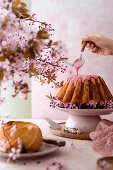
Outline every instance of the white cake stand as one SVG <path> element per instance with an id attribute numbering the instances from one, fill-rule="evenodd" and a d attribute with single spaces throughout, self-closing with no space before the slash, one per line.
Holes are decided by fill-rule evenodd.
<path id="1" fill-rule="evenodd" d="M 75 128 L 79 129 L 83 132 L 87 132 L 90 133 L 90 132 L 94 131 L 97 126 L 97 125 L 101 120 L 100 116 L 98 115 L 105 115 L 109 114 L 113 112 L 113 110 L 105 109 L 73 109 L 61 108 L 57 108 L 57 109 L 66 113 L 70 115 L 69 116 L 65 124 L 66 127 L 69 128 Z"/>

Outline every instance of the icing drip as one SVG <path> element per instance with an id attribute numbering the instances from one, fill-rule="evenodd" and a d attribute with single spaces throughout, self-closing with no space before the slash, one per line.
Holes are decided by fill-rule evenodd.
<path id="1" fill-rule="evenodd" d="M 82 78 L 82 82 L 83 84 L 86 79 L 89 80 L 90 80 L 91 77 L 94 77 L 96 79 L 99 77 L 96 75 L 78 75 L 78 71 L 80 67 L 82 67 L 85 61 L 86 60 L 80 59 L 82 60 L 77 60 L 79 61 L 75 62 L 74 67 L 76 71 L 76 75 L 72 76 L 68 79 L 70 81 L 68 87 L 69 87 L 73 80 L 74 82 L 74 87 L 76 87 L 77 82 L 79 78 Z M 67 87 L 67 89 L 68 89 L 68 88 Z"/>
<path id="2" fill-rule="evenodd" d="M 80 60 L 76 62 L 75 61 L 74 68 L 76 69 L 76 73 L 78 76 L 78 71 L 80 67 L 82 67 L 85 61 L 84 60 Z"/>
<path id="3" fill-rule="evenodd" d="M 74 82 L 74 87 L 76 87 L 77 82 L 79 78 L 82 78 L 82 82 L 83 84 L 86 79 L 89 80 L 90 80 L 91 77 L 94 77 L 96 79 L 99 77 L 96 75 L 76 75 L 78 76 L 74 75 L 76 76 L 72 76 L 68 79 L 70 80 L 69 85 L 70 85 L 73 80 Z"/>

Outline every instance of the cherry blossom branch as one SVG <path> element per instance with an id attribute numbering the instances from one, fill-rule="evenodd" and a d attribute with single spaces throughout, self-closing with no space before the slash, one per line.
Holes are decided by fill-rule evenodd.
<path id="1" fill-rule="evenodd" d="M 50 77 L 50 81 L 54 83 L 56 87 L 62 87 L 57 83 L 59 82 L 56 82 L 52 79 Z M 42 76 L 48 79 L 48 76 L 44 75 L 46 74 L 40 73 L 41 74 L 35 76 L 41 76 Z M 63 82 L 62 80 L 61 85 Z M 38 78 L 40 77 L 36 77 Z M 34 72 L 34 74 L 35 74 L 35 73 Z"/>
<path id="2" fill-rule="evenodd" d="M 23 17 L 20 12 L 17 12 L 19 11 L 15 9 L 16 13 L 20 16 L 21 19 L 26 19 L 24 20 L 29 21 L 36 22 L 42 24 L 46 26 L 49 26 L 50 30 L 50 31 L 54 31 L 54 29 L 48 24 L 44 22 L 37 20 L 35 20 L 31 18 L 25 18 L 27 19 L 23 18 Z"/>
<path id="3" fill-rule="evenodd" d="M 59 47 L 59 42 L 54 42 L 50 39 L 51 33 L 50 35 L 50 31 L 54 31 L 54 29 L 52 29 L 51 25 L 44 22 L 38 21 L 34 14 L 31 16 L 29 15 L 28 10 L 25 3 L 20 0 L 13 0 L 15 1 L 9 0 L 8 2 L 12 4 L 10 5 L 6 2 L 8 1 L 1 0 L 0 12 L 0 16 L 2 16 L 2 12 L 5 8 L 6 12 L 6 16 L 5 14 L 4 17 L 0 17 L 0 25 L 2 25 L 2 29 L 0 31 L 0 42 L 4 41 L 3 42 L 1 47 L 0 56 L 0 83 L 4 82 L 4 83 L 10 80 L 9 76 L 13 73 L 12 81 L 15 76 L 16 73 L 20 78 L 22 81 L 28 73 L 30 78 L 31 77 L 33 76 L 37 78 L 41 78 L 40 82 L 49 84 L 51 82 L 58 86 L 62 84 L 62 80 L 61 82 L 57 82 L 57 78 L 56 80 L 57 74 L 55 74 L 59 71 L 63 72 L 66 71 L 66 66 L 63 67 L 64 62 L 62 61 L 66 59 L 66 58 L 63 53 L 61 46 L 61 44 Z M 26 96 L 29 91 L 27 85 L 23 83 L 16 86 L 18 86 L 17 88 L 13 83 L 15 92 L 14 97 L 18 94 L 23 94 Z M 32 22 L 37 23 L 39 23 L 37 28 L 35 26 Z M 23 21 L 32 21 L 27 23 Z M 26 28 L 26 24 L 28 24 L 27 26 Z M 43 73 L 39 73 L 43 71 Z"/>
<path id="4" fill-rule="evenodd" d="M 53 66 L 53 67 L 57 67 L 65 71 L 67 70 L 63 68 L 62 68 L 59 66 L 55 64 L 51 63 L 47 61 L 46 60 L 46 63 Z M 45 61 L 40 58 L 37 58 L 37 60 L 44 62 L 45 62 Z M 45 63 L 42 64 L 47 65 Z"/>
<path id="5" fill-rule="evenodd" d="M 35 20 L 31 18 L 28 18 L 25 20 L 35 22 L 42 24 L 46 26 L 49 26 L 50 30 L 50 31 L 54 31 L 54 30 L 49 24 L 36 20 Z"/>

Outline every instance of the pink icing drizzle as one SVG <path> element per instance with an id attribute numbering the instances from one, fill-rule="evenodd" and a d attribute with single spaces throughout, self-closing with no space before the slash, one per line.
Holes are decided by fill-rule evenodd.
<path id="1" fill-rule="evenodd" d="M 96 75 L 73 75 L 75 76 L 71 76 L 69 79 L 70 81 L 68 87 L 70 85 L 73 80 L 74 82 L 74 87 L 76 87 L 77 82 L 79 78 L 82 78 L 82 84 L 86 79 L 89 80 L 90 80 L 91 77 L 94 77 L 96 79 L 99 77 Z"/>
<path id="2" fill-rule="evenodd" d="M 82 82 L 83 84 L 86 79 L 89 80 L 90 80 L 91 77 L 94 77 L 96 79 L 99 77 L 96 75 L 78 75 L 78 71 L 80 67 L 82 67 L 85 61 L 84 60 L 80 60 L 74 64 L 74 67 L 76 70 L 77 75 L 76 75 L 69 77 L 68 81 L 69 79 L 70 81 L 68 87 L 69 87 L 72 81 L 74 81 L 74 87 L 76 87 L 77 82 L 79 78 L 82 78 Z M 67 89 L 68 89 L 69 88 L 67 88 Z"/>
<path id="3" fill-rule="evenodd" d="M 80 60 L 76 62 L 75 61 L 74 67 L 76 70 L 77 75 L 78 75 L 78 71 L 81 66 L 82 68 L 82 64 L 83 65 L 85 61 L 84 60 Z"/>

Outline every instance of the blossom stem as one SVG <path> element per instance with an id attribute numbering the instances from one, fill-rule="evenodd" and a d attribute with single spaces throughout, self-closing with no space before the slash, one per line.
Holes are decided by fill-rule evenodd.
<path id="1" fill-rule="evenodd" d="M 54 29 L 49 25 L 43 22 L 29 18 L 25 19 L 28 21 L 37 22 L 41 24 L 43 24 L 49 26 L 49 27 L 51 30 L 49 31 L 54 31 Z"/>

